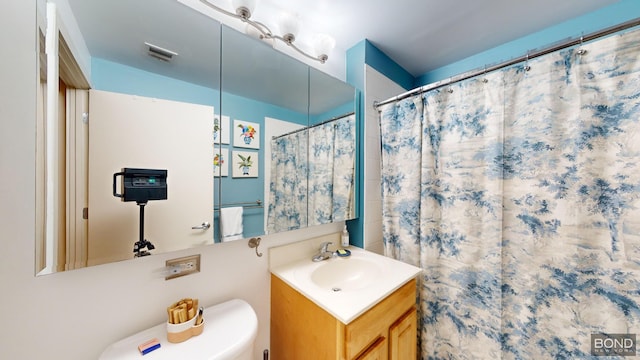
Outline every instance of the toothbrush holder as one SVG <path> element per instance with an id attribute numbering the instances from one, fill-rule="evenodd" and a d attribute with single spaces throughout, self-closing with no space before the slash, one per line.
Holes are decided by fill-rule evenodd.
<path id="1" fill-rule="evenodd" d="M 193 318 L 185 322 L 178 324 L 173 324 L 167 323 L 167 340 L 172 343 L 178 343 L 183 342 L 194 336 L 200 335 L 203 331 L 204 327 L 204 318 L 200 323 L 196 325 L 195 322 L 198 317 L 194 316 Z"/>

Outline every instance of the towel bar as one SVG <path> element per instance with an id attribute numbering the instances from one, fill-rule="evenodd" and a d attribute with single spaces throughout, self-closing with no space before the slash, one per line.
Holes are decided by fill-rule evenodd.
<path id="1" fill-rule="evenodd" d="M 218 205 L 214 207 L 214 211 L 220 211 L 221 206 L 222 207 L 241 206 L 245 208 L 263 208 L 262 200 L 257 200 L 254 202 L 241 202 Z"/>

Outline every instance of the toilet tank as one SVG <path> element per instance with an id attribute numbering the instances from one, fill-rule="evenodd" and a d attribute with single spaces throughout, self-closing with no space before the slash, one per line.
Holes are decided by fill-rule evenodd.
<path id="1" fill-rule="evenodd" d="M 161 347 L 143 356 L 145 360 L 183 359 L 198 360 L 252 360 L 254 342 L 256 337 L 258 324 L 255 312 L 249 304 L 243 300 L 234 299 L 211 307 L 204 309 L 204 328 L 203 333 L 180 343 L 171 343 L 167 341 L 166 324 L 164 323 L 130 336 L 111 345 L 104 350 L 99 359 L 104 360 L 123 360 L 132 359 L 141 360 L 141 355 L 137 347 L 153 338 L 160 340 Z"/>

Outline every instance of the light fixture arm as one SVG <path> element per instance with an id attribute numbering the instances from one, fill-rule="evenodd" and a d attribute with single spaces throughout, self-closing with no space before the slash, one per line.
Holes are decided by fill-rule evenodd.
<path id="1" fill-rule="evenodd" d="M 275 35 L 265 24 L 250 19 L 250 13 L 241 11 L 234 13 L 221 8 L 207 0 L 200 0 L 201 3 L 217 11 L 233 18 L 237 19 L 250 25 L 259 31 L 262 39 L 278 39 L 294 49 L 300 54 L 312 60 L 318 61 L 323 64 L 328 60 L 328 54 L 322 54 L 315 56 L 310 55 L 292 43 L 295 39 L 292 34 L 286 34 L 284 36 Z"/>
<path id="2" fill-rule="evenodd" d="M 314 56 L 310 55 L 299 48 L 293 43 L 293 41 L 287 39 L 281 36 L 275 35 L 270 36 L 283 42 L 295 50 L 302 55 L 308 58 L 313 60 L 318 61 L 323 64 L 327 61 L 328 57 L 326 54 L 322 54 L 318 56 Z"/>
<path id="3" fill-rule="evenodd" d="M 235 13 L 230 12 L 223 9 L 213 4 L 206 0 L 200 0 L 200 2 L 209 7 L 226 15 L 242 20 L 244 19 L 243 17 Z"/>
<path id="4" fill-rule="evenodd" d="M 262 37 L 266 39 L 274 38 L 272 31 L 264 24 L 260 22 L 251 20 L 247 18 L 248 19 L 240 19 L 244 22 L 252 26 L 260 32 Z M 202 0 L 205 1 L 207 0 Z"/>

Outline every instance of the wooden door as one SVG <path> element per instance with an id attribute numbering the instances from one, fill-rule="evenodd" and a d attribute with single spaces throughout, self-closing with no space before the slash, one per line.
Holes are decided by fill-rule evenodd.
<path id="1" fill-rule="evenodd" d="M 383 337 L 379 337 L 364 353 L 357 358 L 357 360 L 388 360 L 388 343 L 387 339 Z"/>
<path id="2" fill-rule="evenodd" d="M 389 360 L 398 360 L 417 359 L 417 313 L 415 308 L 413 308 L 408 312 L 397 322 L 390 328 L 389 335 Z"/>
<path id="3" fill-rule="evenodd" d="M 213 151 L 212 144 L 213 122 L 213 107 L 123 94 L 91 90 L 89 97 L 89 158 L 88 263 L 92 265 L 133 258 L 133 245 L 139 238 L 139 208 L 135 202 L 123 202 L 112 194 L 113 174 L 124 168 L 167 169 L 168 200 L 149 201 L 145 207 L 145 236 L 155 247 L 152 253 L 172 251 L 213 243 L 213 226 L 207 230 L 193 230 L 192 226 L 213 221 Z"/>

